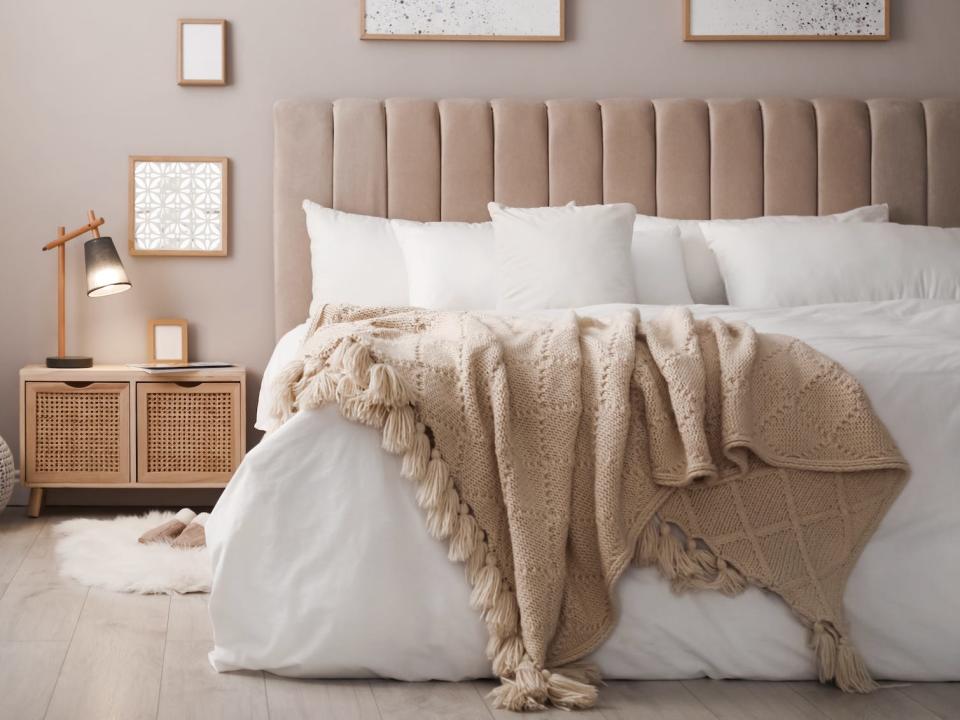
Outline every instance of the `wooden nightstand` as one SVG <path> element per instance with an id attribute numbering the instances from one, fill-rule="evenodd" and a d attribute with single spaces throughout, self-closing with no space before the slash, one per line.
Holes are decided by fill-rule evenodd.
<path id="1" fill-rule="evenodd" d="M 150 373 L 125 366 L 102 365 L 84 369 L 51 369 L 35 364 L 20 370 L 20 455 L 21 481 L 31 490 L 28 513 L 33 518 L 39 516 L 45 488 L 221 488 L 227 484 L 245 453 L 245 369 L 236 367 L 168 373 Z"/>

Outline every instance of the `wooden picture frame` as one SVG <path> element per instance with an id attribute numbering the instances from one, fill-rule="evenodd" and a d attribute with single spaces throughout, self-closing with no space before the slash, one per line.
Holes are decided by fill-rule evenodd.
<path id="1" fill-rule="evenodd" d="M 181 256 L 212 257 L 227 257 L 229 244 L 229 158 L 221 156 L 155 156 L 137 155 L 128 157 L 128 250 L 132 256 L 158 256 L 177 257 Z M 143 229 L 155 214 L 164 212 L 165 198 L 159 199 L 159 210 L 151 204 L 137 208 L 139 164 L 155 164 L 162 169 L 164 165 L 190 166 L 194 164 L 215 165 L 219 170 L 211 170 L 206 182 L 214 183 L 219 176 L 219 194 L 216 198 L 201 188 L 206 197 L 193 211 L 194 221 L 201 226 L 202 233 L 208 237 L 213 225 L 203 219 L 204 214 L 216 216 L 218 233 L 216 239 L 218 244 L 209 248 L 158 247 L 158 245 L 171 242 L 166 237 L 156 242 L 156 234 L 152 240 L 144 239 L 150 233 L 138 231 Z M 182 205 L 183 193 L 178 193 L 177 205 Z M 184 227 L 183 223 L 174 223 L 179 230 Z M 158 232 L 163 235 L 163 218 Z M 184 208 L 175 208 L 171 212 L 183 212 Z M 145 193 L 142 187 L 139 191 L 141 196 Z M 155 229 L 151 223 L 151 233 Z M 170 172 L 177 172 L 175 167 Z M 197 179 L 201 183 L 206 181 Z"/>
<path id="2" fill-rule="evenodd" d="M 368 33 L 366 26 L 366 10 L 367 0 L 360 0 L 360 39 L 365 40 L 435 41 L 466 41 L 489 42 L 564 42 L 566 38 L 566 0 L 558 0 L 559 22 L 559 31 L 557 35 L 455 35 L 419 33 L 415 34 L 396 34 Z"/>
<path id="3" fill-rule="evenodd" d="M 188 321 L 184 319 L 170 318 L 161 318 L 148 320 L 148 362 L 155 364 L 171 364 L 182 365 L 187 363 L 189 358 L 188 345 Z M 178 350 L 172 350 L 167 346 L 170 342 L 175 343 L 179 342 Z M 174 327 L 179 340 L 167 336 Z M 158 336 L 158 330 L 164 330 L 168 330 Z"/>
<path id="4" fill-rule="evenodd" d="M 227 84 L 227 34 L 226 29 L 227 21 L 223 19 L 177 19 L 177 84 L 183 86 L 222 86 Z M 204 31 L 202 36 L 185 39 L 185 32 L 192 26 L 199 26 L 197 32 Z M 202 47 L 201 43 L 219 42 L 219 49 L 215 47 Z M 219 68 L 211 70 L 211 64 L 215 65 L 219 59 Z M 192 54 L 185 61 L 185 52 Z M 208 26 L 218 26 L 219 33 L 213 28 Z"/>
<path id="5" fill-rule="evenodd" d="M 887 41 L 891 39 L 891 0 L 884 0 L 884 34 L 873 35 L 859 34 L 833 35 L 817 35 L 811 34 L 789 35 L 729 34 L 695 35 L 692 31 L 692 11 L 691 4 L 693 0 L 683 0 L 683 41 L 688 42 L 714 42 L 737 41 L 762 42 L 795 41 Z"/>

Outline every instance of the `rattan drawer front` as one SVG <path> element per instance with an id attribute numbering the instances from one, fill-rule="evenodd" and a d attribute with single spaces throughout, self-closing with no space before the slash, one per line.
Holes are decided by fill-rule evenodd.
<path id="1" fill-rule="evenodd" d="M 85 383 L 27 382 L 25 394 L 26 481 L 28 485 L 71 483 L 126 483 L 130 481 L 130 383 Z"/>
<path id="2" fill-rule="evenodd" d="M 240 383 L 232 382 L 191 383 L 186 384 L 137 382 L 137 480 L 141 483 L 200 483 L 223 482 L 229 480 L 240 461 L 241 453 Z"/>

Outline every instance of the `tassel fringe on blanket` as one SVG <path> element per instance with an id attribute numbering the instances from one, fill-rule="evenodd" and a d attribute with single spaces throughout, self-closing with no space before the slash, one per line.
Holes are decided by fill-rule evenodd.
<path id="1" fill-rule="evenodd" d="M 448 467 L 437 448 L 432 448 L 425 424 L 419 421 L 403 381 L 389 365 L 373 362 L 367 350 L 358 342 L 345 338 L 323 367 L 306 368 L 304 362 L 295 362 L 284 369 L 275 386 L 282 389 L 275 398 L 274 415 L 284 421 L 298 411 L 317 408 L 328 403 L 337 403 L 344 418 L 382 429 L 382 449 L 402 457 L 402 475 L 415 483 L 417 504 L 425 511 L 427 531 L 436 539 L 449 541 L 448 557 L 452 561 L 464 563 L 466 575 L 472 587 L 471 606 L 482 614 L 491 638 L 486 652 L 502 685 L 490 693 L 496 708 L 518 711 L 544 710 L 549 705 L 571 710 L 592 707 L 596 701 L 600 676 L 590 665 L 571 666 L 562 673 L 534 666 L 520 638 L 519 612 L 515 596 L 503 578 L 494 553 L 489 550 L 484 533 L 451 481 Z"/>
<path id="2" fill-rule="evenodd" d="M 414 484 L 416 500 L 426 515 L 426 528 L 433 537 L 447 541 L 449 560 L 464 563 L 466 576 L 472 588 L 470 602 L 486 623 L 490 638 L 486 652 L 501 683 L 490 695 L 496 707 L 516 711 L 536 711 L 551 706 L 571 710 L 594 706 L 602 679 L 592 666 L 572 663 L 558 668 L 542 667 L 533 661 L 523 639 L 517 596 L 471 507 L 462 499 L 432 432 L 420 416 L 404 379 L 388 362 L 378 362 L 359 339 L 345 335 L 326 353 L 308 357 L 285 368 L 276 382 L 274 415 L 283 422 L 297 412 L 335 403 L 346 419 L 381 429 L 383 450 L 402 457 L 402 474 Z M 743 591 L 751 582 L 727 559 L 711 550 L 705 541 L 686 535 L 682 528 L 656 513 L 639 529 L 631 559 L 634 566 L 655 566 L 676 592 L 714 590 L 733 597 Z M 877 688 L 864 664 L 841 630 L 828 619 L 817 619 L 797 613 L 808 628 L 822 683 L 832 681 L 844 691 L 864 693 Z"/>

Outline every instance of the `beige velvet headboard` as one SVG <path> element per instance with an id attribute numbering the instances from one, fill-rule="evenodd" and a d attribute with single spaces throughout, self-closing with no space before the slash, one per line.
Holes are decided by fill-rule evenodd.
<path id="1" fill-rule="evenodd" d="M 301 205 L 304 198 L 350 212 L 416 220 L 488 221 L 486 205 L 492 199 L 515 207 L 631 201 L 641 213 L 677 218 L 739 218 L 776 214 L 829 214 L 876 202 L 889 202 L 894 222 L 960 227 L 960 99 L 914 100 L 782 99 L 754 100 L 482 100 L 348 99 L 280 101 L 275 108 L 274 228 L 276 335 L 305 320 L 312 295 L 309 247 Z"/>

